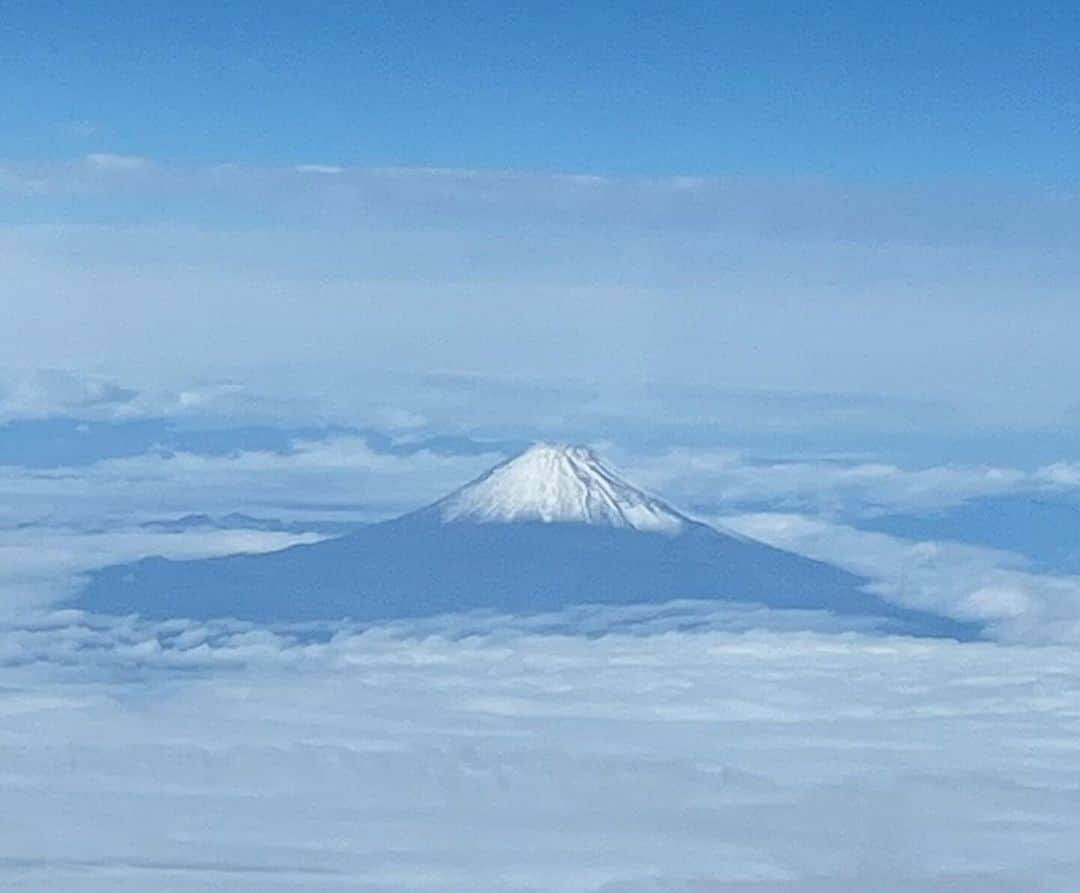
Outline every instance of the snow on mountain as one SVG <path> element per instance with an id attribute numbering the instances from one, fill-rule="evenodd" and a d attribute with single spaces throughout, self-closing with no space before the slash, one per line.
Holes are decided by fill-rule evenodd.
<path id="1" fill-rule="evenodd" d="M 674 535 L 682 532 L 691 521 L 668 505 L 636 488 L 605 467 L 594 453 L 586 447 L 542 443 L 534 445 L 518 456 L 500 465 L 445 498 L 425 511 L 435 514 L 445 522 L 508 523 L 527 521 L 549 523 L 574 523 L 630 529 Z"/>

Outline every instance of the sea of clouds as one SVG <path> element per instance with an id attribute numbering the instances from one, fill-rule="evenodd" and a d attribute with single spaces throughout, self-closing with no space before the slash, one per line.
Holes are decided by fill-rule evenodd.
<path id="1" fill-rule="evenodd" d="M 910 468 L 865 457 L 776 459 L 715 447 L 640 448 L 598 445 L 630 477 L 725 528 L 854 570 L 883 598 L 986 623 L 987 641 L 970 643 L 885 636 L 869 621 L 840 621 L 825 614 L 686 602 L 623 608 L 587 607 L 536 617 L 471 614 L 361 627 L 349 624 L 269 627 L 231 621 L 154 623 L 84 614 L 68 601 L 88 570 L 154 553 L 180 558 L 269 550 L 329 535 L 315 521 L 369 522 L 429 502 L 504 457 L 506 447 L 480 442 L 454 452 L 398 433 L 392 449 L 354 431 L 298 436 L 282 448 L 181 449 L 165 444 L 134 454 L 0 467 L 0 887 L 13 890 L 116 891 L 277 891 L 681 893 L 1041 893 L 1073 891 L 1080 826 L 1080 580 L 1035 566 L 1022 554 L 967 543 L 916 541 L 859 528 L 862 519 L 890 512 L 934 512 L 984 496 L 1073 498 L 1077 479 L 1066 462 L 1024 469 L 973 464 Z M 166 524 L 192 512 L 241 513 L 291 522 L 287 528 L 203 520 Z M 127 391 L 75 388 L 65 400 L 93 405 Z M 23 389 L 20 406 L 35 407 L 40 391 Z"/>
<path id="2" fill-rule="evenodd" d="M 365 629 L 271 630 L 227 622 L 144 624 L 56 612 L 0 629 L 0 884 L 10 889 L 129 890 L 597 891 L 626 893 L 942 891 L 1067 891 L 1079 867 L 1074 844 L 1080 832 L 1080 658 L 1073 648 L 918 640 L 833 628 L 827 618 L 805 618 L 800 630 L 787 619 L 687 605 L 677 609 L 590 611 L 545 618 L 451 617 Z"/>

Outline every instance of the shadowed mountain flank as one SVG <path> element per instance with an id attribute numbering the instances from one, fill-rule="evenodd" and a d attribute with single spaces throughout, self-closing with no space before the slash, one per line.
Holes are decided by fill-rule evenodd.
<path id="1" fill-rule="evenodd" d="M 97 571 L 77 601 L 80 608 L 106 613 L 136 613 L 150 617 L 233 617 L 268 622 L 348 619 L 375 621 L 477 609 L 514 613 L 544 612 L 584 603 L 620 605 L 688 599 L 760 604 L 775 609 L 804 609 L 881 619 L 888 630 L 971 639 L 976 630 L 966 624 L 892 605 L 862 590 L 862 580 L 832 566 L 700 524 L 620 478 L 585 448 L 538 445 L 425 509 L 333 539 L 263 554 L 184 561 L 150 558 Z"/>

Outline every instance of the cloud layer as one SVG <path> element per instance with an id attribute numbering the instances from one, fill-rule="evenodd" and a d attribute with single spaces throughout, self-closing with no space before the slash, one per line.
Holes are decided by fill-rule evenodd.
<path id="1" fill-rule="evenodd" d="M 721 518 L 720 523 L 736 532 L 848 569 L 871 580 L 870 590 L 893 602 L 961 619 L 985 621 L 989 635 L 1005 641 L 1050 642 L 1080 642 L 1080 576 L 1031 573 L 1021 555 L 949 542 L 916 542 L 802 516 L 765 513 Z"/>
<path id="2" fill-rule="evenodd" d="M 520 891 L 860 893 L 865 890 L 1067 891 L 1078 866 L 1070 843 L 1080 831 L 1075 779 L 1080 667 L 1071 649 L 970 645 L 825 633 L 655 631 L 593 638 L 505 625 L 394 627 L 307 641 L 251 628 L 102 626 L 61 615 L 38 625 L 0 629 L 7 665 L 0 703 L 5 781 L 0 791 L 0 877 L 12 885 L 62 887 L 67 890 L 234 890 Z"/>
<path id="3" fill-rule="evenodd" d="M 277 448 L 194 451 L 162 449 L 74 466 L 0 468 L 0 487 L 6 496 L 0 514 L 0 606 L 6 611 L 46 604 L 73 594 L 86 570 L 151 554 L 194 558 L 240 550 L 264 550 L 315 539 L 335 530 L 324 523 L 376 521 L 428 504 L 490 467 L 504 456 L 504 445 L 448 442 L 446 451 L 403 440 L 373 443 L 358 434 L 325 432 L 319 439 L 283 439 Z M 626 475 L 703 518 L 733 530 L 848 569 L 867 578 L 876 594 L 911 607 L 989 623 L 992 636 L 1006 641 L 1060 642 L 1080 640 L 1080 583 L 1077 578 L 1037 565 L 1023 554 L 952 542 L 917 542 L 856 529 L 863 519 L 888 512 L 928 512 L 979 498 L 1004 495 L 1019 502 L 1047 494 L 1076 502 L 1075 482 L 1064 462 L 1031 471 L 998 467 L 947 466 L 919 469 L 855 460 L 775 461 L 724 450 L 676 448 L 651 453 L 611 448 Z M 288 527 L 238 519 L 226 530 L 186 525 L 174 530 L 144 524 L 191 514 L 222 516 L 233 513 L 292 522 Z"/>

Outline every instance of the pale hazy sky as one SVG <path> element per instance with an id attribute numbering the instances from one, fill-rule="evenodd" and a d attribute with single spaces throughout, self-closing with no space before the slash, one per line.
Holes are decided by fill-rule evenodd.
<path id="1" fill-rule="evenodd" d="M 968 183 L 853 184 L 830 180 L 717 178 L 691 179 L 594 178 L 459 171 L 349 169 L 324 173 L 280 168 L 182 166 L 151 160 L 90 158 L 70 162 L 6 164 L 0 182 L 7 207 L 0 248 L 8 274 L 0 285 L 6 318 L 0 341 L 5 366 L 95 372 L 137 388 L 229 378 L 273 390 L 351 381 L 359 390 L 378 388 L 373 372 L 470 374 L 493 379 L 599 388 L 606 393 L 646 386 L 872 397 L 946 407 L 954 420 L 1002 427 L 1076 426 L 1074 383 L 1080 371 L 1073 335 L 1080 325 L 1080 263 L 1073 248 L 1080 233 L 1080 202 L 1072 193 Z"/>
<path id="2" fill-rule="evenodd" d="M 1080 427 L 1073 385 L 1080 368 L 1072 337 L 1080 322 L 1077 58 L 1080 13 L 1070 4 L 818 4 L 811 10 L 738 3 L 459 4 L 336 4 L 302 18 L 282 4 L 133 3 L 111 0 L 89 9 L 42 2 L 4 4 L 8 38 L 0 65 L 0 307 L 0 360 L 6 367 L 100 373 L 134 389 L 232 381 L 309 403 L 336 383 L 367 394 L 380 387 L 373 372 L 463 374 L 533 386 L 601 390 L 604 410 L 639 399 L 625 393 L 641 386 L 776 394 L 904 402 L 898 426 L 932 433 L 940 427 L 1053 430 Z M 705 400 L 687 410 L 700 416 L 731 410 Z M 408 400 L 392 412 L 422 412 Z"/>

